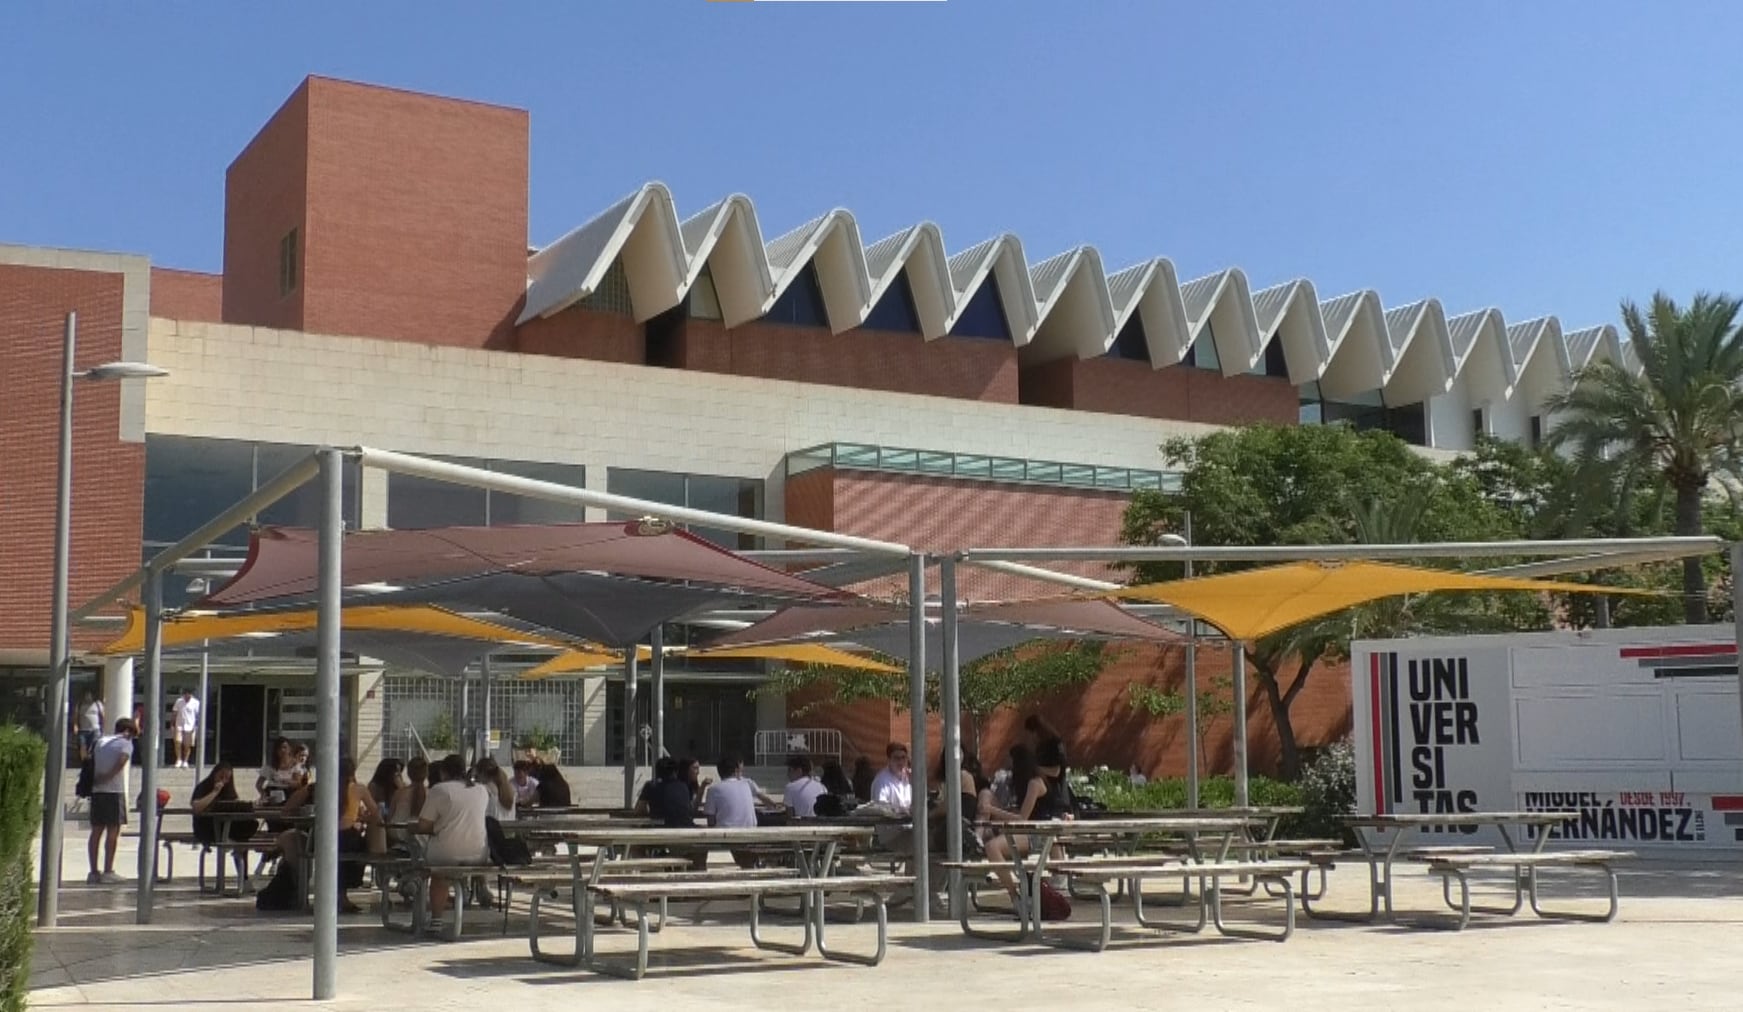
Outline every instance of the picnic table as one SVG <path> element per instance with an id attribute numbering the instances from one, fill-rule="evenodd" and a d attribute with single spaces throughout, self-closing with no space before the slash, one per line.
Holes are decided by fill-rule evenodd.
<path id="1" fill-rule="evenodd" d="M 262 806 L 257 803 L 249 807 L 216 807 L 203 813 L 196 813 L 189 807 L 159 809 L 157 839 L 167 857 L 168 871 L 159 877 L 165 881 L 173 877 L 173 845 L 195 846 L 199 850 L 198 885 L 205 892 L 205 856 L 208 851 L 216 853 L 217 867 L 212 891 L 221 895 L 226 891 L 226 857 L 231 851 L 252 849 L 259 850 L 270 845 L 265 837 L 258 836 L 246 841 L 231 840 L 231 829 L 234 824 L 244 821 L 261 822 L 270 821 L 306 833 L 315 825 L 316 817 L 311 808 L 288 813 L 279 808 Z M 213 826 L 212 842 L 208 843 L 198 840 L 193 833 L 164 833 L 162 826 L 165 817 L 211 818 Z M 237 895 L 244 895 L 252 889 L 249 877 L 245 872 L 240 878 Z"/>
<path id="2" fill-rule="evenodd" d="M 1225 863 L 1236 836 L 1247 832 L 1262 821 L 1246 816 L 1139 816 L 1123 815 L 1077 820 L 998 821 L 979 824 L 1029 838 L 1029 856 L 1014 854 L 1013 874 L 1023 891 L 1015 908 L 1019 928 L 1013 936 L 976 930 L 970 923 L 970 903 L 960 907 L 960 922 L 965 935 L 1017 942 L 1033 939 L 1054 944 L 1073 944 L 1044 934 L 1042 923 L 1041 896 L 1055 845 L 1090 843 L 1106 845 L 1115 855 L 1104 859 L 1065 858 L 1056 862 L 1059 867 L 1097 879 L 1102 919 L 1100 942 L 1088 947 L 1098 950 L 1106 946 L 1111 928 L 1111 912 L 1105 882 L 1175 875 L 1188 878 L 1201 874 L 1197 869 L 1215 869 L 1204 874 L 1213 880 L 1239 866 Z M 1190 860 L 1161 856 L 1139 856 L 1134 853 L 1147 837 L 1180 836 L 1187 844 Z M 1200 890 L 1200 914 L 1213 902 L 1220 926 L 1220 895 L 1214 887 Z M 984 871 L 991 862 L 960 862 L 951 869 Z M 1215 852 L 1213 860 L 1205 860 L 1206 852 Z"/>
<path id="3" fill-rule="evenodd" d="M 637 912 L 638 952 L 636 965 L 627 975 L 638 978 L 645 972 L 650 928 L 648 903 L 656 903 L 662 925 L 668 899 L 750 896 L 752 940 L 759 947 L 797 953 L 809 951 L 814 935 L 819 948 L 827 958 L 853 958 L 826 950 L 823 940 L 824 893 L 855 890 L 860 886 L 889 892 L 909 880 L 889 876 L 832 878 L 840 845 L 869 839 L 875 833 L 872 827 L 800 823 L 752 828 L 619 827 L 577 822 L 541 820 L 504 824 L 504 831 L 530 841 L 564 845 L 569 855 L 568 884 L 575 923 L 575 954 L 559 960 L 611 973 L 626 972 L 599 959 L 594 946 L 596 898 L 633 905 Z M 742 848 L 792 852 L 795 873 L 736 870 L 717 872 L 617 875 L 613 869 L 635 866 L 634 852 L 665 850 L 684 852 Z M 760 936 L 758 918 L 763 894 L 799 896 L 806 937 L 799 946 L 771 943 Z M 542 892 L 536 892 L 529 922 L 529 946 L 535 959 L 547 959 L 539 944 L 538 901 L 556 895 L 548 882 Z M 883 893 L 878 898 L 878 960 L 882 957 L 886 926 Z"/>
<path id="4" fill-rule="evenodd" d="M 1393 891 L 1395 864 L 1400 858 L 1426 863 L 1430 871 L 1443 877 L 1443 898 L 1460 916 L 1458 927 L 1464 928 L 1472 911 L 1510 915 L 1517 913 L 1529 895 L 1532 906 L 1541 916 L 1589 919 L 1587 915 L 1550 912 L 1538 907 L 1536 869 L 1546 866 L 1597 866 L 1610 875 L 1611 905 L 1609 914 L 1594 919 L 1613 918 L 1617 901 L 1613 862 L 1631 856 L 1619 851 L 1576 851 L 1545 853 L 1549 828 L 1567 821 L 1575 813 L 1550 811 L 1481 811 L 1453 813 L 1406 813 L 1351 816 L 1344 820 L 1358 838 L 1357 856 L 1368 866 L 1370 905 L 1365 914 L 1314 910 L 1311 897 L 1303 892 L 1303 909 L 1311 917 L 1366 922 L 1397 919 Z M 1511 907 L 1471 906 L 1465 872 L 1478 867 L 1512 869 L 1516 896 Z M 1486 845 L 1458 844 L 1423 844 L 1420 832 L 1469 833 L 1485 828 L 1497 829 L 1504 848 L 1498 852 Z M 1449 892 L 1454 879 L 1461 884 L 1462 901 L 1454 903 Z M 1538 829 L 1529 845 L 1515 831 Z M 1329 864 L 1344 855 L 1316 855 L 1319 864 Z"/>

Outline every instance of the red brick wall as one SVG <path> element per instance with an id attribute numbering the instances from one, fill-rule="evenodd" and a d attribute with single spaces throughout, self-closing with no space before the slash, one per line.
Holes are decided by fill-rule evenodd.
<path id="1" fill-rule="evenodd" d="M 150 271 L 150 312 L 152 316 L 181 320 L 205 322 L 222 322 L 223 275 L 164 268 L 152 267 Z"/>
<path id="2" fill-rule="evenodd" d="M 66 312 L 78 312 L 76 364 L 81 367 L 122 358 L 122 274 L 0 265 L 0 361 L 0 427 L 6 454 L 6 475 L 0 483 L 0 528 L 4 558 L 0 588 L 0 648 L 47 651 L 50 621 L 62 338 Z M 144 445 L 119 440 L 120 383 L 81 383 L 75 387 L 70 582 L 70 606 L 74 607 L 114 583 L 140 563 Z M 80 633 L 75 627 L 74 644 L 90 647 L 110 636 L 102 631 Z"/>
<path id="3" fill-rule="evenodd" d="M 643 328 L 628 315 L 598 311 L 575 305 L 549 318 L 535 318 L 515 330 L 515 346 L 520 352 L 640 365 L 646 362 L 646 342 Z"/>
<path id="4" fill-rule="evenodd" d="M 1020 723 L 1030 713 L 1043 712 L 1067 740 L 1073 765 L 1081 769 L 1102 765 L 1125 771 L 1135 763 L 1147 776 L 1185 776 L 1187 765 L 1185 716 L 1155 718 L 1130 706 L 1130 684 L 1148 684 L 1165 691 L 1181 691 L 1184 683 L 1184 648 L 1124 644 L 1109 646 L 1117 653 L 1106 671 L 1090 685 L 1036 701 L 1025 708 L 998 711 L 979 730 L 979 747 L 974 748 L 972 724 L 964 720 L 964 751 L 975 751 L 990 770 L 1008 765 L 1009 747 L 1025 738 Z M 846 763 L 863 754 L 881 766 L 886 743 L 911 740 L 910 713 L 889 703 L 863 702 L 848 706 L 819 702 L 828 692 L 809 689 L 788 698 L 788 726 L 837 729 L 843 732 Z M 1327 745 L 1352 732 L 1348 667 L 1344 664 L 1316 667 L 1291 709 L 1292 724 L 1302 748 Z M 1255 681 L 1249 683 L 1249 769 L 1254 774 L 1276 775 L 1280 752 L 1270 707 Z M 1226 775 L 1233 770 L 1233 722 L 1231 713 L 1202 720 L 1201 770 Z M 1228 701 L 1231 688 L 1224 683 L 1231 671 L 1227 647 L 1207 645 L 1198 651 L 1197 670 L 1201 692 L 1215 691 Z M 928 720 L 929 770 L 935 768 L 941 745 L 941 723 L 935 715 Z"/>
<path id="5" fill-rule="evenodd" d="M 1121 493 L 863 471 L 819 469 L 789 480 L 785 499 L 788 522 L 808 526 L 832 523 L 823 529 L 904 543 L 933 552 L 967 547 L 1105 545 L 1115 544 L 1128 497 Z M 967 567 L 959 572 L 959 592 L 975 600 L 1018 599 L 1067 593 L 1061 586 Z M 1102 579 L 1113 579 L 1107 566 L 1090 563 L 1057 568 Z M 817 482 L 830 481 L 829 513 L 822 513 Z M 905 588 L 905 576 L 879 583 L 875 589 Z"/>
<path id="6" fill-rule="evenodd" d="M 523 111 L 321 78 L 309 78 L 233 164 L 227 178 L 225 320 L 444 345 L 509 347 L 526 282 L 528 119 Z M 298 292 L 283 300 L 278 295 L 278 243 L 286 231 L 301 225 L 302 277 Z"/>
<path id="7" fill-rule="evenodd" d="M 222 288 L 222 321 L 286 329 L 303 329 L 305 284 L 285 295 L 280 294 L 280 242 L 289 231 L 298 229 L 300 250 L 307 253 L 307 226 L 309 81 L 305 81 L 228 167 L 225 184 L 224 280 Z"/>
<path id="8" fill-rule="evenodd" d="M 1219 424 L 1238 424 L 1265 420 L 1287 424 L 1298 422 L 1298 391 L 1286 379 L 1246 375 L 1226 377 L 1215 371 L 1176 365 L 1157 370 L 1142 362 L 1103 357 L 1087 360 L 1068 358 L 1026 367 L 1021 372 L 1022 403 L 1070 409 Z"/>
<path id="9" fill-rule="evenodd" d="M 1017 404 L 1018 372 L 1016 348 L 1007 341 L 944 338 L 929 342 L 915 334 L 854 330 L 837 336 L 824 329 L 755 323 L 729 329 L 717 321 L 687 320 L 677 346 L 680 368 L 848 387 Z"/>

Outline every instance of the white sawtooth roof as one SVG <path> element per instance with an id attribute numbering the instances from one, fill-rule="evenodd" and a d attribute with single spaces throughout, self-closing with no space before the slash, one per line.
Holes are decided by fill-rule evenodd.
<path id="1" fill-rule="evenodd" d="M 1260 368 L 1270 342 L 1281 340 L 1291 382 L 1318 382 L 1328 398 L 1379 390 L 1388 404 L 1409 404 L 1448 392 L 1463 381 L 1479 399 L 1509 399 L 1535 356 L 1547 355 L 1562 378 L 1602 356 L 1637 369 L 1633 351 L 1609 325 L 1567 331 L 1549 315 L 1509 326 L 1499 309 L 1484 308 L 1449 318 L 1436 298 L 1386 308 L 1377 292 L 1362 290 L 1321 301 L 1311 281 L 1298 278 L 1255 292 L 1239 267 L 1181 282 L 1171 260 L 1159 257 L 1108 273 L 1095 246 L 1081 245 L 1030 265 L 1019 237 L 1006 232 L 950 255 L 938 226 L 926 221 L 865 245 L 852 212 L 837 208 L 765 242 L 753 201 L 737 193 L 681 219 L 668 188 L 657 182 L 644 185 L 589 221 L 531 255 L 522 322 L 559 313 L 595 292 L 614 261 L 622 259 L 636 318 L 642 322 L 678 305 L 707 269 L 728 327 L 762 317 L 808 265 L 815 270 L 831 331 L 841 333 L 859 326 L 905 270 L 924 337 L 944 337 L 988 277 L 996 280 L 1013 341 L 1028 362 L 1103 356 L 1135 315 L 1141 323 L 1154 369 L 1178 364 L 1198 339 L 1211 338 L 1226 376 Z"/>

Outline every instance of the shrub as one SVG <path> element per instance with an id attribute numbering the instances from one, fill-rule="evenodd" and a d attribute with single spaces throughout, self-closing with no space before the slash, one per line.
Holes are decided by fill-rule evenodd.
<path id="1" fill-rule="evenodd" d="M 1353 846 L 1354 840 L 1341 818 L 1356 811 L 1356 777 L 1354 747 L 1350 740 L 1346 739 L 1325 748 L 1304 770 L 1298 785 L 1302 804 L 1306 810 L 1298 824 L 1299 836 L 1320 838 L 1341 838 Z"/>
<path id="2" fill-rule="evenodd" d="M 33 910 L 34 878 L 30 847 L 40 823 L 42 781 L 47 747 L 41 739 L 20 727 L 0 728 L 0 1012 L 20 1012 L 24 1009 L 32 943 L 30 920 Z"/>
<path id="3" fill-rule="evenodd" d="M 1143 785 L 1133 787 L 1125 773 L 1103 770 L 1092 775 L 1085 792 L 1115 812 L 1161 811 L 1186 808 L 1186 781 L 1182 778 L 1167 778 L 1152 780 Z M 1300 791 L 1295 785 L 1260 776 L 1249 777 L 1249 801 L 1254 807 L 1292 807 L 1304 804 Z M 1200 778 L 1200 805 L 1205 808 L 1228 808 L 1234 805 L 1234 780 L 1227 776 L 1205 776 Z M 1281 829 L 1288 829 L 1290 824 L 1286 823 Z"/>

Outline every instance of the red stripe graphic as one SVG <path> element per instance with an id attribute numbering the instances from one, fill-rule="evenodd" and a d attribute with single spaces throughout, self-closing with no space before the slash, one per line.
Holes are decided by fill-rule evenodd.
<path id="1" fill-rule="evenodd" d="M 1380 654 L 1371 654 L 1371 675 L 1370 702 L 1372 718 L 1373 763 L 1375 784 L 1376 814 L 1385 814 L 1387 810 L 1387 801 L 1384 777 L 1380 680 Z"/>
<path id="2" fill-rule="evenodd" d="M 1711 798 L 1714 811 L 1743 811 L 1743 796 L 1732 795 L 1728 796 L 1715 795 Z"/>
<path id="3" fill-rule="evenodd" d="M 1736 644 L 1722 644 L 1711 644 L 1679 645 L 1657 647 L 1638 647 L 1622 648 L 1619 655 L 1623 658 L 1658 658 L 1727 655 L 1737 654 Z"/>

